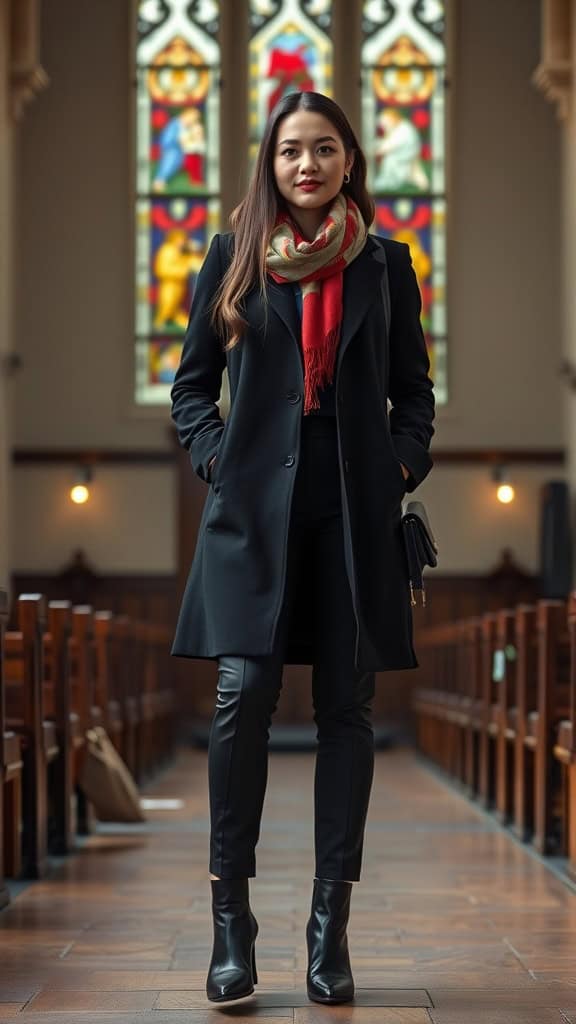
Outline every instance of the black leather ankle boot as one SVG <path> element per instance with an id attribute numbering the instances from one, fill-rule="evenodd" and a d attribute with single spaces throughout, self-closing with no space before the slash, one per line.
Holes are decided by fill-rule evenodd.
<path id="1" fill-rule="evenodd" d="M 351 971 L 346 930 L 349 916 L 352 883 L 347 881 L 320 879 L 314 879 L 311 913 L 306 932 L 308 952 L 307 988 L 309 999 L 323 1003 L 337 1003 L 349 1001 L 354 998 L 354 983 Z"/>
<path id="2" fill-rule="evenodd" d="M 249 905 L 248 879 L 211 879 L 214 940 L 212 956 L 209 968 L 206 989 L 208 999 L 215 1002 L 238 999 L 251 994 L 257 981 L 254 946 L 259 927 Z"/>

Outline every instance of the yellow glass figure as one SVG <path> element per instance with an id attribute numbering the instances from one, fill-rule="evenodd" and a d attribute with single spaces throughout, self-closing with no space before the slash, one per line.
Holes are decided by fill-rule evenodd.
<path id="1" fill-rule="evenodd" d="M 185 229 L 176 228 L 168 231 L 165 240 L 158 249 L 154 263 L 154 272 L 158 281 L 157 299 L 154 322 L 154 329 L 161 330 L 170 322 L 185 330 L 188 320 L 188 308 L 187 285 L 190 274 L 199 270 L 202 264 L 202 255 L 199 244 L 189 240 Z"/>

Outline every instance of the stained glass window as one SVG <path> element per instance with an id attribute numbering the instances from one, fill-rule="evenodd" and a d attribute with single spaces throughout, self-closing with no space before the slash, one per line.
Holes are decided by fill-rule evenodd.
<path id="1" fill-rule="evenodd" d="M 362 19 L 362 133 L 369 166 L 369 185 L 376 201 L 376 231 L 386 236 L 409 244 L 423 302 L 422 320 L 429 351 L 437 401 L 441 404 L 447 401 L 446 342 L 446 296 L 445 233 L 446 215 L 444 138 L 446 57 L 444 0 L 364 0 Z"/>
<path id="2" fill-rule="evenodd" d="M 195 279 L 211 239 L 219 224 L 219 107 L 220 49 L 218 41 L 219 3 L 214 0 L 138 0 L 138 24 L 136 66 L 136 147 L 137 151 L 136 270 L 136 333 L 135 394 L 137 403 L 145 405 L 166 403 L 179 360 Z"/>
<path id="3" fill-rule="evenodd" d="M 220 228 L 220 19 L 249 11 L 248 73 L 249 161 L 251 165 L 267 119 L 276 102 L 287 92 L 313 90 L 332 96 L 333 66 L 332 24 L 336 14 L 331 0 L 247 0 L 233 9 L 217 0 L 134 0 L 137 12 L 136 71 L 136 325 L 135 397 L 139 405 L 165 405 L 179 360 L 196 277 L 214 232 Z M 422 318 L 439 405 L 447 401 L 446 272 L 445 245 L 446 208 L 444 143 L 446 55 L 444 17 L 447 0 L 350 0 L 362 22 L 362 139 L 368 162 L 368 183 L 377 203 L 374 230 L 409 244 L 423 300 Z"/>
<path id="4" fill-rule="evenodd" d="M 249 89 L 249 158 L 252 163 L 268 117 L 274 106 L 286 93 L 294 91 L 317 91 L 332 96 L 331 0 L 250 0 Z"/>

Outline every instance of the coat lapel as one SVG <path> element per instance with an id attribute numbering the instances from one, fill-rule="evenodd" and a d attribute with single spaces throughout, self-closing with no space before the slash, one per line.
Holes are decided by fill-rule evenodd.
<path id="1" fill-rule="evenodd" d="M 337 370 L 340 365 L 346 349 L 352 338 L 357 331 L 369 308 L 380 294 L 381 280 L 386 268 L 384 250 L 368 236 L 365 247 L 344 272 L 343 301 L 343 317 L 340 342 L 337 358 Z"/>
<path id="2" fill-rule="evenodd" d="M 290 284 L 279 284 L 268 276 L 267 285 L 267 291 L 269 304 L 282 321 L 301 351 L 300 338 L 301 326 L 293 288 Z"/>

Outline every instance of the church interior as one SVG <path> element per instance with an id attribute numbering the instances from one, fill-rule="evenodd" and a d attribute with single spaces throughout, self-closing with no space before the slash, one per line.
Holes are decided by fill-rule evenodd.
<path id="1" fill-rule="evenodd" d="M 573 558 L 576 475 L 576 0 L 0 0 L 0 1022 L 98 1024 L 203 1024 L 229 1014 L 237 1021 L 375 1024 L 576 1024 L 576 585 Z M 193 470 L 170 417 L 170 398 L 197 277 L 213 235 L 229 230 L 229 217 L 246 190 L 267 119 L 278 99 L 292 91 L 323 92 L 342 105 L 366 154 L 375 233 L 408 244 L 422 300 L 421 318 L 436 396 L 431 472 L 408 500 L 423 502 L 433 531 L 437 565 L 428 564 L 411 608 L 418 668 L 376 672 L 375 769 L 362 878 L 354 887 L 348 939 L 357 992 L 345 1006 L 321 1006 L 307 999 L 305 929 L 312 872 L 314 745 L 310 665 L 287 665 L 270 736 L 269 780 L 251 900 L 260 925 L 258 989 L 231 1009 L 211 1006 L 203 989 L 212 940 L 207 859 L 209 820 L 207 749 L 216 689 L 216 662 L 170 656 L 178 609 L 192 561 L 209 486 Z M 231 406 L 226 374 L 217 404 L 224 422 Z"/>

